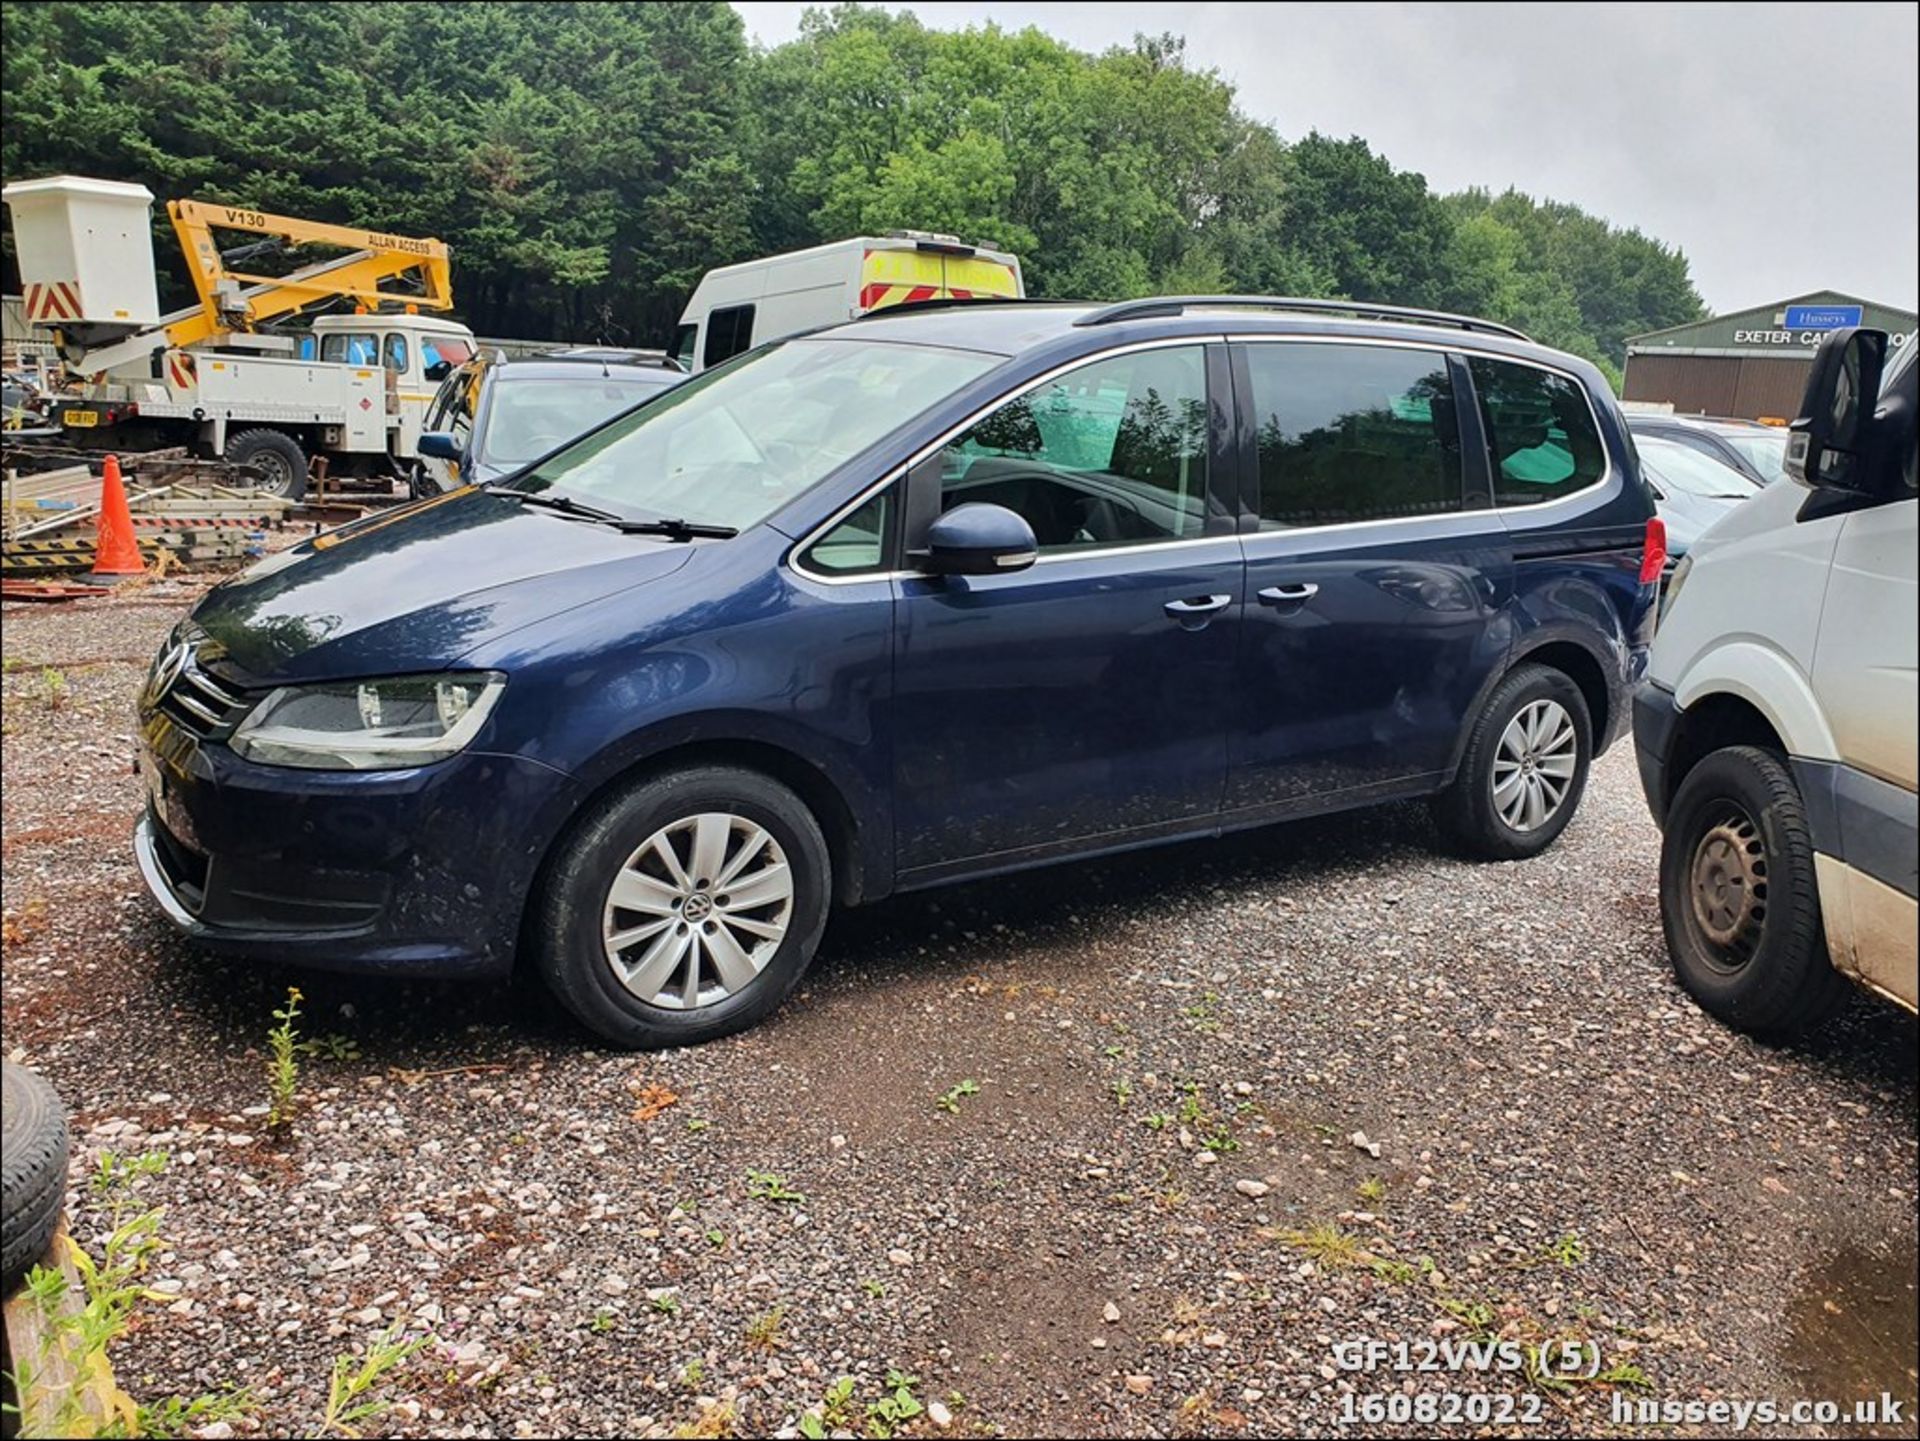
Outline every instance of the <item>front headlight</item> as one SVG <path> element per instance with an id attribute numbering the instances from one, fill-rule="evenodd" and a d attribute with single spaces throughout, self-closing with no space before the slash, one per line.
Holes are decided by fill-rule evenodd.
<path id="1" fill-rule="evenodd" d="M 494 672 L 478 672 L 284 687 L 271 692 L 238 727 L 228 743 L 238 755 L 265 764 L 328 770 L 375 770 L 413 767 L 444 759 L 463 749 L 479 731 L 504 688 L 506 677 Z"/>
<path id="2" fill-rule="evenodd" d="M 1692 564 L 1692 558 L 1690 554 L 1681 558 L 1666 583 L 1661 596 L 1659 612 L 1659 619 L 1663 621 L 1677 599 Z"/>

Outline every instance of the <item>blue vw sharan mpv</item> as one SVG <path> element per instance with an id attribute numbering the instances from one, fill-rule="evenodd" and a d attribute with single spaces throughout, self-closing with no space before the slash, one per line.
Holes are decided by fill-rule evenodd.
<path id="1" fill-rule="evenodd" d="M 748 1027 L 777 1008 L 805 973 L 830 909 L 933 884 L 1400 798 L 1430 796 L 1443 833 L 1473 855 L 1523 859 L 1550 845 L 1574 814 L 1591 759 L 1622 731 L 1652 628 L 1663 536 L 1618 409 L 1596 369 L 1493 323 L 1382 306 L 1246 297 L 1183 297 L 1110 304 L 981 303 L 896 309 L 763 347 L 646 402 L 498 484 L 463 489 L 308 540 L 214 589 L 162 649 L 139 701 L 148 804 L 135 835 L 144 880 L 178 928 L 218 951 L 398 974 L 501 974 L 520 956 L 594 1032 L 625 1046 L 683 1045 Z"/>

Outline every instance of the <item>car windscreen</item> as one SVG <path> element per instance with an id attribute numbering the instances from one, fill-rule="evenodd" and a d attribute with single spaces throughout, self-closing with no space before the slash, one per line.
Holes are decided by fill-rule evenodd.
<path id="1" fill-rule="evenodd" d="M 1658 482 L 1677 490 L 1700 496 L 1739 499 L 1753 495 L 1757 488 L 1752 481 L 1729 466 L 1684 444 L 1643 435 L 1636 438 L 1636 446 L 1644 466 L 1651 471 Z"/>
<path id="2" fill-rule="evenodd" d="M 624 410 L 637 405 L 681 377 L 676 373 L 627 377 L 597 374 L 592 367 L 582 367 L 579 376 L 515 378 L 507 367 L 497 378 L 489 402 L 484 435 L 477 448 L 480 461 L 502 473 L 539 458 Z"/>
<path id="3" fill-rule="evenodd" d="M 905 343 L 818 338 L 769 345 L 683 384 L 638 411 L 613 422 L 513 480 L 513 489 L 557 492 L 635 519 L 669 517 L 745 530 L 804 492 L 875 441 L 1002 362 L 999 355 Z"/>
<path id="4" fill-rule="evenodd" d="M 1787 475 L 1785 464 L 1788 436 L 1785 430 L 1770 429 L 1744 432 L 1720 431 L 1718 437 L 1770 481 L 1785 479 Z"/>

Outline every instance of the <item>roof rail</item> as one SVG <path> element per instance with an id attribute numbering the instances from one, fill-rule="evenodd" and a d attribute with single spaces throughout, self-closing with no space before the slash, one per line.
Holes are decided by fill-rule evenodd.
<path id="1" fill-rule="evenodd" d="M 1519 330 L 1496 322 L 1461 315 L 1386 304 L 1310 298 L 1232 295 L 1189 295 L 1144 298 L 1107 305 L 1075 321 L 1076 326 L 1086 327 L 1137 319 L 1178 315 L 1191 308 L 1242 308 L 1353 315 L 1361 318 L 1397 320 L 1500 335 L 1531 343 L 1531 338 Z"/>

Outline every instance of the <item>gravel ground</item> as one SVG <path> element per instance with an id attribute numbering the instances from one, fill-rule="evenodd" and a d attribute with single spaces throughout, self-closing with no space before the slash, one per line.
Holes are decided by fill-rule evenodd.
<path id="1" fill-rule="evenodd" d="M 141 894 L 126 842 L 139 791 L 129 768 L 131 694 L 191 583 L 55 609 L 5 612 L 5 1050 L 52 1079 L 75 1114 L 75 1232 L 96 1238 L 101 1217 L 83 1180 L 101 1151 L 170 1153 L 142 1193 L 165 1208 L 156 1292 L 114 1354 L 122 1383 L 145 1399 L 247 1386 L 259 1405 L 234 1431 L 306 1434 L 319 1423 L 332 1363 L 395 1325 L 436 1339 L 391 1375 L 374 1432 L 418 1435 L 762 1434 L 795 1425 L 841 1375 L 855 1380 L 841 1420 L 862 1430 L 893 1369 L 916 1377 L 910 1434 L 1328 1434 L 1363 1397 L 1450 1387 L 1540 1405 L 1547 1430 L 1618 1435 L 1611 1401 L 1896 1396 L 1914 1405 L 1916 1036 L 1911 1018 L 1863 997 L 1816 1040 L 1770 1049 L 1722 1029 L 1671 982 L 1658 930 L 1652 829 L 1625 749 L 1598 765 L 1582 813 L 1554 851 L 1528 864 L 1475 866 L 1440 857 L 1422 809 L 1399 807 L 907 898 L 836 918 L 801 996 L 759 1032 L 692 1051 L 639 1057 L 600 1050 L 532 988 L 383 983 L 218 963 L 185 947 Z M 1647 1385 L 1530 1386 L 1524 1377 L 1342 1371 L 1332 1348 L 1355 1339 L 1456 1341 L 1481 1333 L 1585 1338 Z M 358 1051 L 307 1058 L 292 1132 L 265 1127 L 264 1037 L 292 982 L 305 990 L 305 1033 Z"/>

